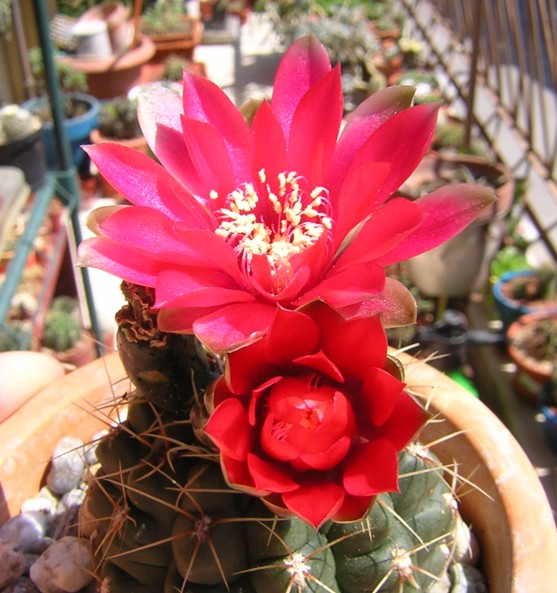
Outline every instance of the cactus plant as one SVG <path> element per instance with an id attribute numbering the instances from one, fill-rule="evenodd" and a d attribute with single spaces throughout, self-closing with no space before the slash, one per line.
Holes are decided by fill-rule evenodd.
<path id="1" fill-rule="evenodd" d="M 41 129 L 41 122 L 39 118 L 26 109 L 15 104 L 6 105 L 0 109 L 0 145 L 20 140 L 29 136 Z"/>
<path id="2" fill-rule="evenodd" d="M 51 307 L 46 316 L 42 339 L 42 345 L 46 348 L 59 352 L 66 352 L 76 345 L 82 334 L 82 328 L 78 313 L 77 304 L 75 300 L 70 297 L 58 297 L 53 300 Z"/>
<path id="3" fill-rule="evenodd" d="M 99 131 L 103 137 L 122 140 L 136 138 L 142 135 L 137 116 L 137 102 L 127 97 L 118 97 L 103 104 L 99 112 Z"/>
<path id="4" fill-rule="evenodd" d="M 221 373 L 221 361 L 208 353 L 193 336 L 166 334 L 158 330 L 152 290 L 123 283 L 127 304 L 118 314 L 118 350 L 136 391 L 126 395 L 127 418 L 101 440 L 96 449 L 100 467 L 89 488 L 87 498 L 79 513 L 82 536 L 90 538 L 96 556 L 99 577 L 107 591 L 158 593 L 177 591 L 201 593 L 232 591 L 238 593 L 273 593 L 333 591 L 337 593 L 430 591 L 438 581 L 448 578 L 458 518 L 453 490 L 443 478 L 443 469 L 429 450 L 415 443 L 399 454 L 400 492 L 379 494 L 365 519 L 345 522 L 328 521 L 317 529 L 300 518 L 276 515 L 256 496 L 233 489 L 224 479 L 217 453 L 203 432 L 207 411 L 202 395 L 209 393 L 211 381 Z"/>

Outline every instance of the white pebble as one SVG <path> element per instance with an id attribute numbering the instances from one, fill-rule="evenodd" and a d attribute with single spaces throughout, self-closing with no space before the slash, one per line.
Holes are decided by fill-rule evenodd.
<path id="1" fill-rule="evenodd" d="M 46 534 L 47 520 L 43 514 L 38 512 L 26 512 L 15 516 L 8 520 L 0 529 L 0 538 L 11 542 L 22 550 L 22 552 L 27 552 L 36 548 L 37 544 L 43 540 Z"/>
<path id="2" fill-rule="evenodd" d="M 83 442 L 73 437 L 64 437 L 57 445 L 53 454 L 51 468 L 47 477 L 47 486 L 53 493 L 61 495 L 73 489 L 78 487 L 81 481 L 85 467 L 85 463 L 83 455 Z"/>
<path id="3" fill-rule="evenodd" d="M 79 538 L 70 536 L 66 536 L 55 542 L 46 550 L 32 566 L 30 572 L 30 577 L 42 593 L 74 593 L 86 586 L 93 580 L 92 572 L 93 568 L 93 561 L 88 544 Z"/>
<path id="4" fill-rule="evenodd" d="M 0 539 L 0 590 L 14 583 L 25 572 L 26 564 L 23 553 L 19 550 L 14 548 L 13 542 Z"/>

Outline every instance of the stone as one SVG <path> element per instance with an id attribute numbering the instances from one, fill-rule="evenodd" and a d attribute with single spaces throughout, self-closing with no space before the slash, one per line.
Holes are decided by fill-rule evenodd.
<path id="1" fill-rule="evenodd" d="M 39 512 L 26 512 L 15 516 L 9 519 L 0 529 L 0 539 L 6 540 L 12 543 L 24 552 L 28 552 L 34 550 L 46 536 L 47 520 L 45 516 Z"/>
<path id="2" fill-rule="evenodd" d="M 39 589 L 36 586 L 29 577 L 21 577 L 12 584 L 3 590 L 2 593 L 40 593 Z"/>
<path id="3" fill-rule="evenodd" d="M 0 539 L 0 590 L 12 584 L 25 573 L 26 567 L 25 557 L 21 551 L 14 547 L 13 542 Z"/>
<path id="4" fill-rule="evenodd" d="M 79 486 L 81 482 L 85 467 L 85 463 L 83 451 L 83 442 L 77 438 L 71 437 L 64 437 L 57 445 L 53 454 L 51 467 L 47 477 L 47 487 L 54 493 L 58 495 L 62 495 Z"/>
<path id="5" fill-rule="evenodd" d="M 488 589 L 483 575 L 480 570 L 470 565 L 462 563 L 454 563 L 450 569 L 450 574 L 452 581 L 451 593 L 488 593 Z"/>
<path id="6" fill-rule="evenodd" d="M 93 579 L 93 559 L 87 542 L 77 537 L 65 536 L 51 545 L 32 566 L 30 572 L 31 579 L 42 593 L 75 593 L 89 584 Z"/>

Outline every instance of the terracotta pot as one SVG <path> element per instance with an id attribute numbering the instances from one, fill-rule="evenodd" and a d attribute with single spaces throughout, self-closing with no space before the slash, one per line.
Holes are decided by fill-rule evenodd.
<path id="1" fill-rule="evenodd" d="M 529 327 L 541 320 L 553 319 L 557 325 L 557 311 L 531 312 L 521 316 L 510 325 L 507 331 L 508 354 L 517 367 L 512 381 L 515 392 L 532 405 L 539 405 L 540 393 L 542 388 L 550 379 L 553 366 L 552 360 L 537 360 L 531 356 L 527 356 L 524 351 L 517 346 L 517 342 Z"/>
<path id="2" fill-rule="evenodd" d="M 99 99 L 108 99 L 125 95 L 130 89 L 141 81 L 141 67 L 155 55 L 155 47 L 152 41 L 146 36 L 139 36 L 135 45 L 120 55 L 100 60 L 74 58 L 67 56 L 59 58 L 70 64 L 75 70 L 86 74 L 90 94 Z"/>
<path id="3" fill-rule="evenodd" d="M 431 412 L 445 417 L 443 422 L 430 422 L 423 433 L 422 439 L 426 444 L 437 440 L 434 450 L 448 467 L 458 461 L 458 474 L 476 484 L 478 489 L 463 483 L 460 504 L 461 512 L 473 526 L 480 540 L 485 573 L 488 579 L 490 593 L 552 593 L 557 579 L 557 533 L 551 510 L 544 491 L 532 465 L 507 429 L 486 407 L 447 377 L 426 364 L 407 356 L 402 356 L 407 372 L 407 381 L 421 397 L 429 402 Z M 111 407 L 113 384 L 123 393 L 130 387 L 116 353 L 83 367 L 40 393 L 0 426 L 0 480 L 2 499 L 0 506 L 0 522 L 19 511 L 21 502 L 37 492 L 48 455 L 60 436 L 71 434 L 88 440 L 102 426 Z M 91 414 L 91 408 L 102 406 L 102 412 Z"/>
<path id="4" fill-rule="evenodd" d="M 152 61 L 156 63 L 164 62 L 166 58 L 172 55 L 178 55 L 188 60 L 193 60 L 195 47 L 201 43 L 203 28 L 200 19 L 185 15 L 181 18 L 184 24 L 184 31 L 188 31 L 187 33 L 181 32 L 154 34 L 147 34 L 155 46 L 155 53 Z"/>

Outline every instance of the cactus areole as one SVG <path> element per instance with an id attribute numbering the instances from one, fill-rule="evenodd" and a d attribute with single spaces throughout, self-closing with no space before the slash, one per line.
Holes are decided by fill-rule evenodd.
<path id="1" fill-rule="evenodd" d="M 449 186 L 413 202 L 392 195 L 425 155 L 434 130 L 437 105 L 412 106 L 413 89 L 399 86 L 373 95 L 354 111 L 339 136 L 343 112 L 340 69 L 331 65 L 324 47 L 311 35 L 294 42 L 278 68 L 271 103 L 262 102 L 249 123 L 216 85 L 186 72 L 182 97 L 165 88 L 140 98 L 139 120 L 158 162 L 131 149 L 109 143 L 85 148 L 103 176 L 130 202 L 129 206 L 103 208 L 93 214 L 90 225 L 97 235 L 80 246 L 81 261 L 122 277 L 127 304 L 118 314 L 118 349 L 135 390 L 126 396 L 127 416 L 96 448 L 100 464 L 81 510 L 80 527 L 93 544 L 102 591 L 165 593 L 292 593 L 357 593 L 427 591 L 447 574 L 458 516 L 452 492 L 435 457 L 413 441 L 428 415 L 407 389 L 399 363 L 387 357 L 386 325 L 413 323 L 416 306 L 407 288 L 385 276 L 385 267 L 436 246 L 460 231 L 494 198 L 488 189 L 467 185 Z"/>

